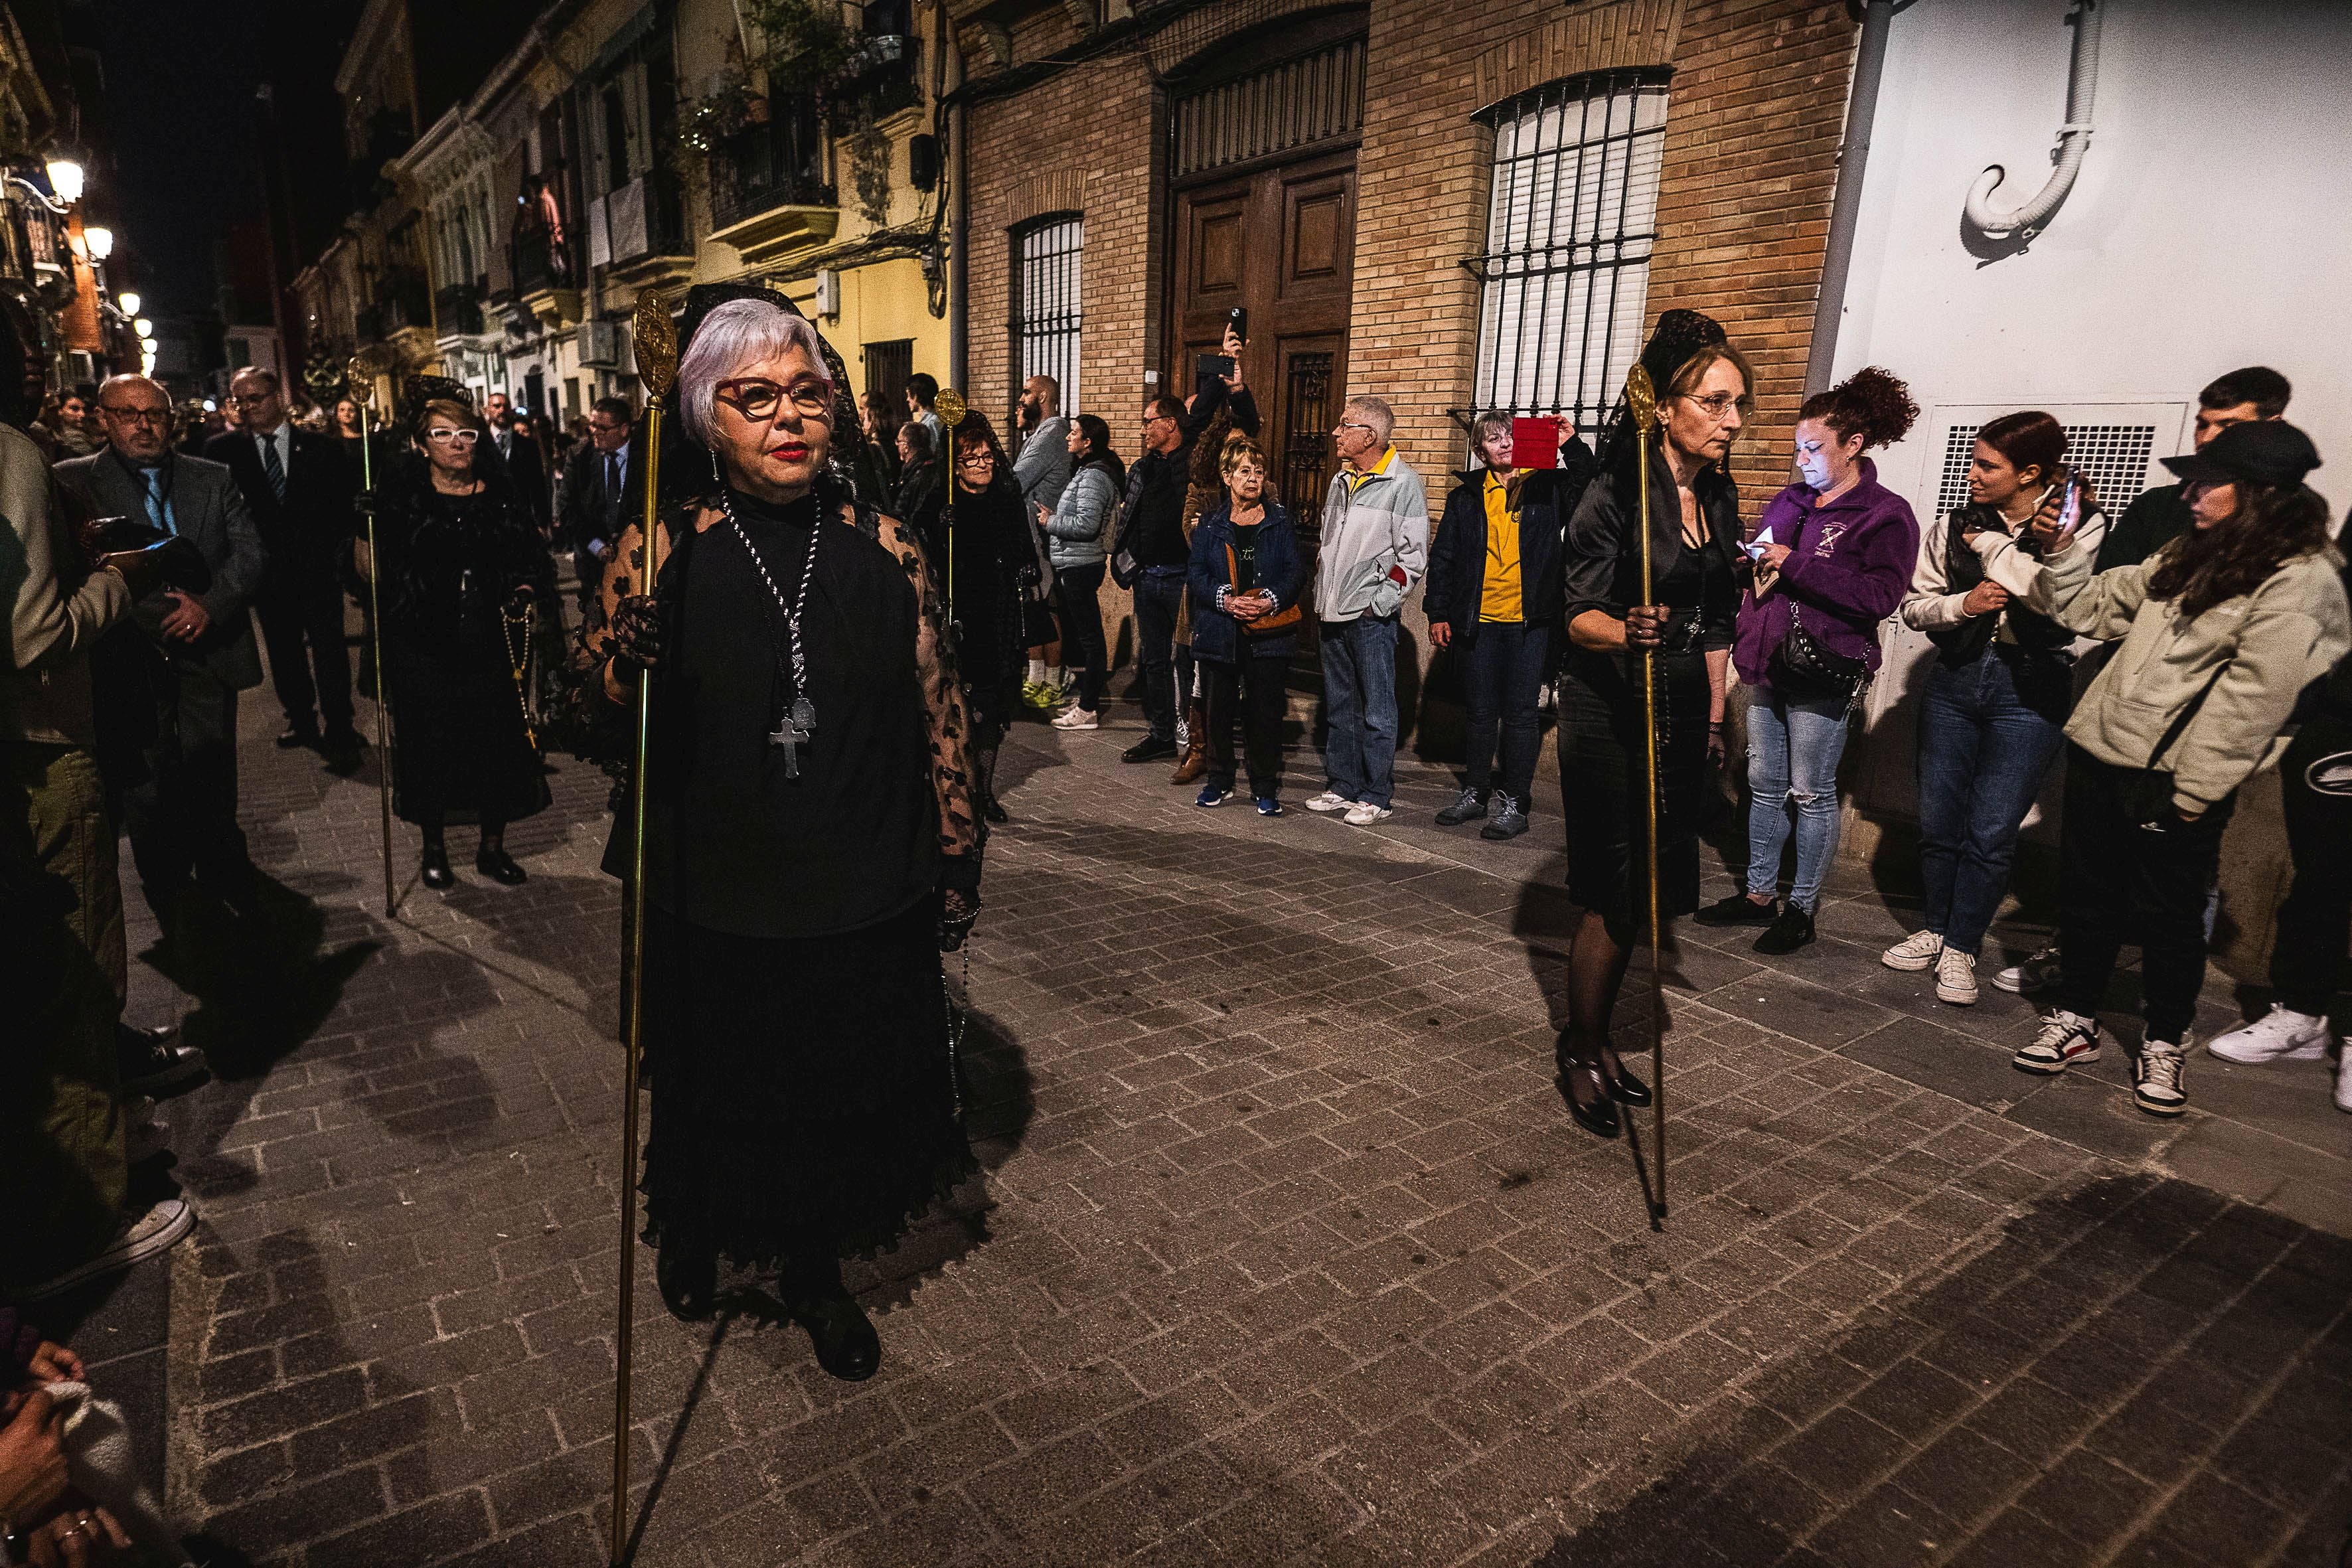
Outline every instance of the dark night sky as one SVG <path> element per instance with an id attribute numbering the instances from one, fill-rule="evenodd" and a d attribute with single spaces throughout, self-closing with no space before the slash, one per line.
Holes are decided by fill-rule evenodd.
<path id="1" fill-rule="evenodd" d="M 112 268 L 121 286 L 139 288 L 153 315 L 208 313 L 216 303 L 217 252 L 231 222 L 263 218 L 263 176 L 273 142 L 257 89 L 271 85 L 298 226 L 296 267 L 315 255 L 341 216 L 344 156 L 333 77 L 363 0 L 233 0 L 226 5 L 191 0 L 84 0 L 68 13 L 68 37 L 99 49 L 105 75 L 104 103 L 87 116 L 94 152 L 89 203 L 97 221 L 112 221 L 126 264 Z"/>

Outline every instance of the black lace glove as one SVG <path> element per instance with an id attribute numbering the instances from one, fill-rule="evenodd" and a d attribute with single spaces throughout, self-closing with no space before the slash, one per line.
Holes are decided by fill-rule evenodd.
<path id="1" fill-rule="evenodd" d="M 944 856 L 938 880 L 942 904 L 940 929 L 940 947 L 944 953 L 959 950 L 967 940 L 981 910 L 980 884 L 981 864 L 977 855 Z"/>
<path id="2" fill-rule="evenodd" d="M 655 668 L 661 658 L 663 636 L 657 606 L 649 595 L 631 595 L 617 600 L 611 626 L 615 678 L 627 684 L 635 684 L 645 670 Z"/>

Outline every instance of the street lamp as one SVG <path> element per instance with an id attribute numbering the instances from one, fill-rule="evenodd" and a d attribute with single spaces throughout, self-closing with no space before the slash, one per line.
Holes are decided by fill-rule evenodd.
<path id="1" fill-rule="evenodd" d="M 135 332 L 141 339 L 151 339 L 153 331 L 153 326 L 151 320 L 142 316 L 135 319 L 132 324 Z"/>
<path id="2" fill-rule="evenodd" d="M 136 291 L 124 291 L 118 295 L 118 305 L 125 317 L 135 317 L 138 313 L 142 299 Z"/>
<path id="3" fill-rule="evenodd" d="M 60 202 L 68 205 L 80 199 L 83 193 L 85 181 L 84 170 L 79 163 L 68 158 L 54 158 L 46 163 L 46 171 L 51 186 Z"/>
<path id="4" fill-rule="evenodd" d="M 110 228 L 102 226 L 91 226 L 84 228 L 84 240 L 89 255 L 94 261 L 102 262 L 108 259 L 113 247 L 113 236 Z"/>

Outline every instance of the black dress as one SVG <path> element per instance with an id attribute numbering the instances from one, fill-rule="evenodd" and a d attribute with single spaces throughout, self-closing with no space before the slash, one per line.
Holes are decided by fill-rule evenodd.
<path id="1" fill-rule="evenodd" d="M 512 487 L 499 476 L 482 475 L 482 489 L 473 496 L 449 497 L 434 489 L 426 461 L 412 453 L 395 460 L 378 489 L 376 525 L 386 691 L 394 724 L 394 808 L 402 819 L 428 826 L 451 822 L 508 823 L 534 815 L 551 801 L 541 760 L 526 724 L 522 689 L 513 675 L 518 655 L 528 650 L 527 624 L 514 590 L 541 583 L 547 552 Z"/>
<path id="2" fill-rule="evenodd" d="M 813 500 L 777 510 L 736 495 L 731 523 L 680 532 L 658 579 L 667 647 L 655 697 L 646 841 L 648 1058 L 655 1066 L 644 1184 L 651 1233 L 751 1266 L 799 1266 L 892 1246 L 909 1219 L 976 1168 L 960 1123 L 938 936 L 942 821 L 930 684 L 947 678 L 919 667 L 918 580 L 892 549 L 838 520 L 824 523 L 803 628 L 807 688 L 794 686 L 785 617 L 753 557 L 787 598 L 796 598 L 818 509 Z M 811 700 L 817 718 L 793 778 L 771 735 L 795 696 Z M 625 866 L 625 812 L 606 862 L 616 872 Z"/>
<path id="3" fill-rule="evenodd" d="M 1709 542 L 1697 550 L 1683 545 L 1675 481 L 1663 456 L 1653 453 L 1651 481 L 1653 579 L 1657 602 L 1674 607 L 1657 664 L 1660 913 L 1664 918 L 1696 910 L 1700 894 L 1699 828 L 1707 806 L 1707 744 L 1711 695 L 1706 653 L 1732 645 L 1738 599 L 1737 494 L 1731 480 L 1711 467 L 1694 484 Z M 1646 921 L 1645 852 L 1648 830 L 1642 656 L 1580 649 L 1570 644 L 1559 689 L 1559 754 L 1569 852 L 1568 885 L 1572 900 L 1609 918 L 1622 933 Z M 1594 609 L 1620 616 L 1640 599 L 1637 475 L 1626 469 L 1601 476 L 1588 486 L 1569 526 L 1564 551 L 1564 620 Z"/>
<path id="4" fill-rule="evenodd" d="M 1009 726 L 1025 667 L 1018 572 L 1034 559 L 1018 482 L 1001 470 L 986 489 L 976 494 L 951 481 L 944 507 L 925 542 L 935 568 L 942 572 L 977 744 L 992 746 Z"/>

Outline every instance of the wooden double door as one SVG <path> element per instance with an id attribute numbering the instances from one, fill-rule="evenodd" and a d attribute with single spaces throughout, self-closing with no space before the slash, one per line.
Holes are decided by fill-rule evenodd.
<path id="1" fill-rule="evenodd" d="M 1311 542 L 1335 460 L 1329 436 L 1345 395 L 1355 215 L 1356 157 L 1352 147 L 1189 185 L 1176 192 L 1169 360 L 1179 397 L 1192 392 L 1197 354 L 1217 352 L 1228 312 L 1237 305 L 1249 310 L 1250 342 L 1241 368 L 1265 423 L 1259 437 L 1271 460 L 1270 483 Z"/>

